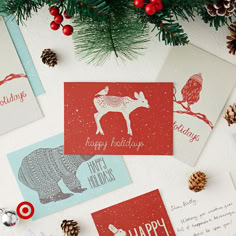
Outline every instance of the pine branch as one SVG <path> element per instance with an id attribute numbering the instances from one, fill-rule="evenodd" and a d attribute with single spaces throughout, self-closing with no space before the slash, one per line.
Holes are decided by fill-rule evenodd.
<path id="1" fill-rule="evenodd" d="M 37 1 L 27 0 L 6 0 L 4 1 L 3 1 L 0 7 L 0 13 L 3 13 L 9 15 L 15 15 L 18 24 L 21 23 L 23 24 L 23 22 L 32 16 L 32 12 L 38 12 L 39 9 L 42 8 L 43 4 L 44 4 L 41 0 Z"/>
<path id="2" fill-rule="evenodd" d="M 100 19 L 95 21 L 89 18 L 81 19 L 81 17 L 76 17 L 74 21 L 74 30 L 73 38 L 76 52 L 81 59 L 85 59 L 89 63 L 97 65 L 103 64 L 113 53 L 122 60 L 127 59 L 131 60 L 140 55 L 142 49 L 144 49 L 144 44 L 149 41 L 149 31 L 147 25 L 140 20 L 135 13 L 136 11 L 132 4 L 134 4 L 128 0 L 114 0 L 110 2 L 112 9 L 114 9 L 114 16 L 108 19 Z M 119 5 L 119 7 L 115 6 Z"/>
<path id="3" fill-rule="evenodd" d="M 79 15 L 83 17 L 89 17 L 96 18 L 102 16 L 109 16 L 113 15 L 112 9 L 111 8 L 107 2 L 106 0 L 64 0 L 63 3 L 64 6 L 67 13 L 72 16 L 77 15 Z"/>
<path id="4" fill-rule="evenodd" d="M 205 23 L 210 25 L 210 27 L 214 27 L 217 31 L 220 27 L 227 25 L 230 25 L 228 24 L 232 23 L 232 17 L 216 16 L 210 16 L 205 8 L 201 8 L 203 9 L 199 10 L 198 14 L 202 17 L 202 19 Z"/>
<path id="5" fill-rule="evenodd" d="M 189 42 L 187 34 L 184 31 L 182 27 L 179 23 L 163 23 L 161 21 L 159 26 L 156 25 L 155 27 L 157 27 L 159 31 L 157 34 L 158 38 L 159 36 L 159 41 L 164 41 L 166 45 L 172 45 L 174 46 L 185 45 Z"/>

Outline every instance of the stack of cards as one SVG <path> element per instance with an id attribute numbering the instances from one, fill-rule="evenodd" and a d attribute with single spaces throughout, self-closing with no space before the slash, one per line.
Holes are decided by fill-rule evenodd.
<path id="1" fill-rule="evenodd" d="M 178 48 L 172 49 L 169 55 L 156 83 L 107 83 L 69 82 L 64 84 L 64 108 L 65 122 L 64 133 L 17 151 L 8 155 L 9 161 L 25 200 L 32 202 L 37 210 L 33 218 L 36 219 L 130 184 L 131 180 L 121 155 L 173 155 L 178 159 L 190 165 L 195 165 L 196 161 L 216 123 L 222 109 L 235 83 L 235 67 L 191 45 L 184 48 Z M 99 211 L 92 214 L 99 235 L 106 236 L 125 236 L 164 235 L 168 236 L 181 235 L 204 235 L 215 230 L 219 225 L 227 230 L 222 229 L 221 233 L 230 232 L 230 223 L 235 217 L 235 203 L 230 197 L 222 206 L 215 198 L 214 202 L 220 209 L 214 210 L 213 204 L 205 211 L 199 211 L 193 216 L 190 211 L 196 206 L 204 205 L 202 201 L 209 197 L 205 196 L 187 199 L 185 203 L 174 202 L 168 205 L 168 211 L 175 219 L 176 226 L 173 228 L 158 189 L 145 194 Z M 41 114 L 27 80 L 24 75 L 18 62 L 14 71 L 6 66 L 1 72 L 7 77 L 0 83 L 0 91 L 4 87 L 1 93 L 0 102 L 0 113 L 3 119 L 8 119 L 11 113 L 11 127 L 4 125 L 0 126 L 0 133 L 40 118 Z M 227 175 L 219 179 L 222 188 L 226 184 L 229 190 L 233 190 Z M 224 217 L 224 223 L 209 222 L 215 217 Z M 20 122 L 15 120 L 13 115 L 16 110 L 22 118 Z M 186 213 L 189 218 L 182 218 L 176 212 Z M 207 224 L 203 231 L 197 229 L 202 224 Z M 15 58 L 14 52 L 2 54 Z M 30 116 L 25 109 L 30 110 Z M 25 115 L 29 118 L 26 123 Z"/>

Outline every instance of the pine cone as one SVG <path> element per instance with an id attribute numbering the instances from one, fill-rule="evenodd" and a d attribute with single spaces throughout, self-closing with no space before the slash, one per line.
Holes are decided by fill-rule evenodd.
<path id="1" fill-rule="evenodd" d="M 65 236 L 78 236 L 80 232 L 80 227 L 76 221 L 72 220 L 63 220 L 62 225 L 61 223 L 61 227 L 63 231 Z"/>
<path id="2" fill-rule="evenodd" d="M 235 55 L 236 51 L 236 22 L 233 22 L 228 28 L 231 33 L 231 36 L 227 36 L 228 41 L 227 42 L 227 48 L 229 49 L 229 53 Z"/>
<path id="3" fill-rule="evenodd" d="M 57 66 L 57 57 L 56 53 L 55 53 L 50 49 L 44 49 L 41 56 L 42 60 L 43 63 L 49 65 L 47 66 L 54 67 L 56 64 Z"/>
<path id="4" fill-rule="evenodd" d="M 195 192 L 199 192 L 205 189 L 205 187 L 207 183 L 207 178 L 205 174 L 203 172 L 199 171 L 197 172 L 192 174 L 189 179 L 189 189 Z"/>
<path id="5" fill-rule="evenodd" d="M 228 17 L 232 16 L 234 11 L 235 11 L 236 7 L 236 0 L 220 0 L 214 4 L 210 4 L 206 5 L 206 8 L 209 15 L 214 16 L 224 16 Z"/>
<path id="6" fill-rule="evenodd" d="M 226 121 L 227 121 L 229 126 L 236 123 L 236 103 L 234 104 L 229 106 L 225 112 L 224 117 Z"/>

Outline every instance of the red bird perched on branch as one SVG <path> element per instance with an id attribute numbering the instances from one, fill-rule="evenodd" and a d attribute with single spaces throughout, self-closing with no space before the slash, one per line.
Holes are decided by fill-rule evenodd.
<path id="1" fill-rule="evenodd" d="M 200 98 L 200 93 L 202 89 L 202 83 L 203 79 L 201 73 L 197 74 L 195 74 L 189 78 L 189 79 L 182 89 L 181 92 L 182 93 L 183 101 L 181 102 L 187 102 L 187 109 L 190 110 L 190 106 L 198 102 Z"/>

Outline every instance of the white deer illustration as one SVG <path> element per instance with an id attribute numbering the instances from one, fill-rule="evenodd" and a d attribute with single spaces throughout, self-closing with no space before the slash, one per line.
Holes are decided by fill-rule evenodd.
<path id="1" fill-rule="evenodd" d="M 110 224 L 108 227 L 110 231 L 115 235 L 113 236 L 127 236 L 126 232 L 121 229 L 117 229 L 114 225 Z"/>
<path id="2" fill-rule="evenodd" d="M 138 94 L 136 91 L 134 94 L 135 99 L 125 96 L 126 97 L 112 96 L 107 96 L 109 89 L 107 86 L 106 88 L 99 92 L 98 94 L 102 93 L 103 95 L 95 97 L 93 101 L 95 106 L 98 112 L 94 114 L 95 121 L 97 126 L 97 129 L 96 134 L 99 134 L 104 135 L 100 122 L 100 120 L 103 116 L 109 112 L 119 112 L 123 114 L 124 118 L 126 121 L 128 132 L 128 134 L 132 136 L 133 134 L 131 127 L 130 114 L 132 112 L 138 108 L 140 107 L 149 108 L 151 108 L 150 107 L 147 100 L 144 95 L 142 91 Z"/>

